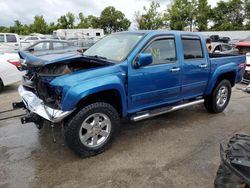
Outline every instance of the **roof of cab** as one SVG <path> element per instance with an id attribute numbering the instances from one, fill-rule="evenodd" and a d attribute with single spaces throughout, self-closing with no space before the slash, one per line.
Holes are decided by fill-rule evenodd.
<path id="1" fill-rule="evenodd" d="M 127 31 L 117 32 L 117 34 L 127 33 L 136 34 L 142 34 L 146 35 L 151 34 L 149 35 L 162 34 L 173 34 L 186 35 L 190 35 L 203 36 L 201 33 L 197 32 L 180 31 L 178 30 L 138 30 L 136 31 Z"/>

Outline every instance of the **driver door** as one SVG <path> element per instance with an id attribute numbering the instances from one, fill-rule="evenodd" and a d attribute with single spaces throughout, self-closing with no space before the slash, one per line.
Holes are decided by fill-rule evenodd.
<path id="1" fill-rule="evenodd" d="M 130 72 L 128 78 L 128 107 L 129 113 L 131 113 L 165 104 L 171 103 L 176 101 L 180 99 L 181 83 L 181 74 L 180 76 L 181 68 L 180 63 L 177 57 L 175 37 L 171 35 L 166 35 L 168 36 L 163 36 L 154 38 L 142 49 L 140 53 L 151 53 L 153 60 L 152 64 L 147 66 L 138 68 L 139 69 L 133 68 Z"/>

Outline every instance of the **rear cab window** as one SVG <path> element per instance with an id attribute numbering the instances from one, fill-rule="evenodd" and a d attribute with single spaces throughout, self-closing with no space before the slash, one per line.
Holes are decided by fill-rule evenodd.
<path id="1" fill-rule="evenodd" d="M 193 60 L 200 59 L 204 58 L 204 55 L 201 43 L 201 40 L 199 36 L 182 36 L 181 40 L 182 40 L 183 49 L 184 59 L 187 60 Z"/>

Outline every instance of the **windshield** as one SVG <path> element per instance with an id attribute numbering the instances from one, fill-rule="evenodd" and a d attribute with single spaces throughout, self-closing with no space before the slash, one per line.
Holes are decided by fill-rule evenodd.
<path id="1" fill-rule="evenodd" d="M 143 34 L 135 34 L 129 33 L 131 34 L 115 34 L 109 35 L 104 38 L 95 44 L 86 51 L 85 50 L 84 55 L 88 56 L 92 56 L 101 57 L 116 61 L 121 61 L 127 57 L 129 53 L 141 38 L 142 38 Z"/>

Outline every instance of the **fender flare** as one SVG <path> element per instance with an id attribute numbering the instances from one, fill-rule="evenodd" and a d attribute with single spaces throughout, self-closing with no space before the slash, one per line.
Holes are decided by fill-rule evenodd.
<path id="1" fill-rule="evenodd" d="M 222 65 L 217 68 L 216 69 L 212 75 L 211 76 L 208 82 L 207 88 L 205 92 L 205 95 L 209 95 L 212 91 L 221 75 L 228 73 L 232 73 L 233 71 L 234 75 L 234 83 L 236 79 L 236 75 L 237 65 L 234 63 L 227 63 L 229 64 Z"/>

